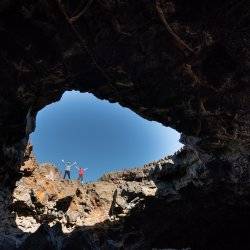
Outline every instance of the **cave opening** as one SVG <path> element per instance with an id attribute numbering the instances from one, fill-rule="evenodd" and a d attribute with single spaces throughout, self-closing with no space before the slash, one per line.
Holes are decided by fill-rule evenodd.
<path id="1" fill-rule="evenodd" d="M 54 103 L 47 106 L 38 113 L 36 121 L 36 130 L 30 135 L 30 140 L 33 145 L 35 155 L 39 163 L 51 163 L 59 168 L 59 172 L 63 173 L 64 167 L 61 161 L 62 159 L 73 162 L 76 161 L 78 165 L 89 169 L 84 180 L 88 182 L 96 180 L 107 172 L 117 171 L 140 166 L 172 154 L 181 148 L 182 144 L 179 142 L 180 134 L 173 129 L 166 127 L 159 123 L 153 121 L 149 121 L 141 117 L 129 109 L 123 107 L 116 103 L 110 103 L 105 100 L 101 100 L 89 93 L 81 93 L 77 91 L 66 91 L 59 102 Z M 71 173 L 71 179 L 77 179 L 77 171 L 74 167 Z"/>

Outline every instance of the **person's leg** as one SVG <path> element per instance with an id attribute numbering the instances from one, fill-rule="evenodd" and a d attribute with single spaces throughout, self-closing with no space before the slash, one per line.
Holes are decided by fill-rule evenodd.
<path id="1" fill-rule="evenodd" d="M 70 175 L 70 171 L 68 171 L 69 180 L 70 178 L 71 180 Z"/>
<path id="2" fill-rule="evenodd" d="M 67 169 L 65 172 L 65 178 L 66 176 L 70 179 L 69 171 Z"/>
<path id="3" fill-rule="evenodd" d="M 83 184 L 83 174 L 81 177 L 81 184 Z"/>
<path id="4" fill-rule="evenodd" d="M 78 179 L 76 179 L 80 182 L 78 183 L 81 183 L 81 177 L 82 176 L 78 175 Z"/>
<path id="5" fill-rule="evenodd" d="M 64 171 L 64 175 L 63 179 L 65 179 L 66 175 L 66 171 Z"/>

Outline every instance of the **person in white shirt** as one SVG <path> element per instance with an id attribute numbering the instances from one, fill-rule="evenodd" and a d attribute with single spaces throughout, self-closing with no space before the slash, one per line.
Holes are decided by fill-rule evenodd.
<path id="1" fill-rule="evenodd" d="M 75 161 L 73 164 L 70 162 L 69 161 L 65 163 L 65 162 L 63 159 L 62 161 L 65 167 L 64 177 L 63 178 L 65 179 L 67 175 L 69 179 L 71 179 L 70 176 L 71 167 L 77 164 Z"/>

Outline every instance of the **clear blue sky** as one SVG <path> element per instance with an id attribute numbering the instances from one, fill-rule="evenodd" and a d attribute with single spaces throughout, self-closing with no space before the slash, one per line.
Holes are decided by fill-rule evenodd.
<path id="1" fill-rule="evenodd" d="M 37 114 L 36 131 L 31 135 L 31 142 L 34 147 L 34 151 L 39 163 L 49 162 L 58 166 L 62 172 L 64 167 L 61 163 L 61 159 L 74 162 L 75 161 L 80 165 L 88 169 L 86 173 L 86 181 L 92 181 L 97 179 L 104 173 L 110 171 L 139 166 L 162 157 L 173 153 L 182 146 L 178 141 L 180 136 L 175 130 L 165 127 L 158 123 L 145 120 L 130 110 L 122 107 L 118 104 L 112 104 L 107 101 L 103 101 L 88 93 L 81 93 L 74 91 L 69 92 L 65 92 L 60 101 L 47 106 Z M 72 168 L 72 177 L 77 178 L 77 170 Z"/>

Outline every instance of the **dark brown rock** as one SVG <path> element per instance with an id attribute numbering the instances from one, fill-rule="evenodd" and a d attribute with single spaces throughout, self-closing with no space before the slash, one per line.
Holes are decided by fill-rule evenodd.
<path id="1" fill-rule="evenodd" d="M 174 170 L 165 169 L 158 178 L 161 186 L 161 195 L 165 195 L 162 204 L 158 199 L 148 202 L 138 204 L 138 216 L 128 218 L 126 232 L 139 238 L 143 235 L 147 235 L 148 247 L 169 248 L 218 249 L 239 249 L 241 245 L 250 246 L 247 235 L 249 215 L 249 158 L 250 146 L 249 108 L 250 104 L 249 77 L 249 1 L 195 1 L 164 1 L 138 0 L 112 1 L 93 1 L 82 15 L 73 17 L 77 11 L 80 1 L 32 1 L 7 0 L 0 3 L 0 175 L 0 182 L 3 192 L 3 197 L 9 197 L 0 204 L 3 208 L 1 218 L 9 218 L 9 224 L 15 228 L 15 234 L 6 236 L 7 230 L 1 229 L 2 239 L 10 239 L 11 245 L 19 233 L 10 210 L 12 202 L 11 194 L 17 181 L 25 174 L 30 175 L 32 171 L 19 171 L 24 158 L 28 137 L 35 127 L 35 118 L 38 111 L 51 102 L 58 101 L 65 90 L 89 91 L 100 98 L 119 103 L 147 119 L 159 121 L 166 126 L 170 126 L 182 133 L 182 140 L 189 150 L 196 151 L 189 157 L 197 157 L 196 169 L 184 156 L 185 163 L 179 158 Z M 122 238 L 124 225 L 121 221 L 116 233 L 112 232 L 107 248 L 113 249 L 121 246 L 115 240 Z M 144 228 L 137 227 L 134 234 L 132 227 L 141 213 L 143 223 L 148 220 L 149 230 L 155 232 L 156 236 L 148 236 Z M 161 232 L 156 229 L 161 218 L 157 217 L 151 223 L 147 212 L 155 210 L 164 215 L 164 227 L 160 226 Z M 164 209 L 169 201 L 173 201 L 179 197 L 182 199 L 169 207 L 166 214 Z M 172 186 L 176 178 L 180 180 L 177 191 Z M 134 173 L 125 174 L 124 178 L 133 179 Z M 137 181 L 142 180 L 144 176 L 139 173 Z M 105 232 L 102 239 L 108 239 Z M 181 185 L 184 177 L 184 186 Z"/>

